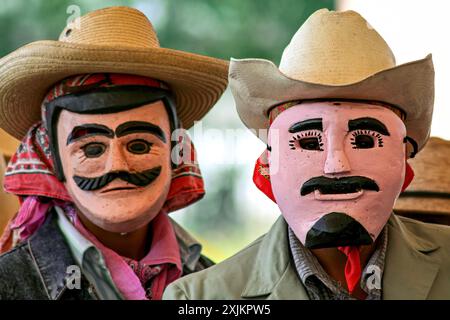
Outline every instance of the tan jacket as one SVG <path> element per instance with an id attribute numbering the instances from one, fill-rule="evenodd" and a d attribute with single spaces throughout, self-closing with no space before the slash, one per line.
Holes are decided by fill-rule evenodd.
<path id="1" fill-rule="evenodd" d="M 163 299 L 308 299 L 308 295 L 296 272 L 294 264 L 290 256 L 287 231 L 287 224 L 281 216 L 267 234 L 230 258 L 214 266 L 202 271 L 182 278 L 170 285 L 164 293 Z M 383 299 L 450 299 L 450 227 L 424 223 L 410 219 L 392 215 L 388 223 L 388 245 L 382 283 Z"/>

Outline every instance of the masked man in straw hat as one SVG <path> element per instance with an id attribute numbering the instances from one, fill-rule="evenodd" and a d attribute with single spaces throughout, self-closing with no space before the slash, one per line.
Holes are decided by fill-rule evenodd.
<path id="1" fill-rule="evenodd" d="M 426 222 L 433 223 L 442 224 L 450 226 L 450 141 L 435 137 L 431 137 L 424 149 L 417 156 L 409 162 L 414 170 L 415 177 L 408 189 L 401 193 L 398 200 L 396 201 L 394 209 L 397 214 Z"/>
<path id="2" fill-rule="evenodd" d="M 231 60 L 229 79 L 240 117 L 247 127 L 260 133 L 259 137 L 267 144 L 267 150 L 255 168 L 254 181 L 259 188 L 277 203 L 282 214 L 267 234 L 228 260 L 199 273 L 179 280 L 167 288 L 164 298 L 173 299 L 450 299 L 450 228 L 398 217 L 392 214 L 395 200 L 411 180 L 412 173 L 405 160 L 424 148 L 429 135 L 434 93 L 434 73 L 431 57 L 397 66 L 390 48 L 376 31 L 355 11 L 333 12 L 323 9 L 314 13 L 297 32 L 283 53 L 279 69 L 270 61 L 258 59 Z"/>
<path id="3" fill-rule="evenodd" d="M 21 207 L 1 241 L 4 250 L 20 240 L 13 249 L 0 256 L 0 299 L 160 299 L 164 288 L 183 274 L 194 272 L 209 266 L 212 262 L 200 255 L 200 246 L 167 216 L 169 212 L 189 205 L 204 196 L 203 181 L 194 157 L 195 152 L 187 136 L 178 133 L 175 141 L 173 132 L 182 128 L 189 128 L 215 104 L 227 85 L 227 62 L 220 60 L 160 47 L 151 23 L 140 11 L 124 7 L 112 7 L 89 13 L 64 29 L 58 41 L 38 41 L 22 47 L 0 60 L 0 126 L 12 135 L 23 140 L 8 166 L 5 179 L 6 191 L 21 196 Z"/>

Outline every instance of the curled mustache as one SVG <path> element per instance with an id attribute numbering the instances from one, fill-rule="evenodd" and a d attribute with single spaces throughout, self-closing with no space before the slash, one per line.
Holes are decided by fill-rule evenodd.
<path id="1" fill-rule="evenodd" d="M 160 166 L 143 171 L 135 173 L 131 173 L 126 171 L 115 171 L 107 173 L 103 176 L 91 178 L 86 177 L 74 176 L 73 178 L 75 182 L 79 188 L 85 191 L 92 191 L 100 189 L 107 185 L 111 182 L 117 178 L 125 181 L 140 187 L 144 187 L 148 185 L 156 179 L 159 175 L 161 171 L 161 166 Z"/>
<path id="2" fill-rule="evenodd" d="M 360 176 L 353 176 L 337 178 L 329 178 L 324 176 L 312 178 L 305 182 L 301 188 L 300 192 L 302 196 L 306 195 L 318 189 L 322 194 L 337 194 L 354 193 L 364 189 L 379 192 L 379 187 L 375 181 L 366 177 Z"/>

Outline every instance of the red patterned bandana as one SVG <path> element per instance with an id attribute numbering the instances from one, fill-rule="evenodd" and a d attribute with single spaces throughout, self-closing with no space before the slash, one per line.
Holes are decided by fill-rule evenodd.
<path id="1" fill-rule="evenodd" d="M 0 242 L 0 253 L 8 250 L 12 243 L 12 229 L 19 230 L 21 241 L 34 233 L 45 220 L 46 209 L 54 204 L 62 206 L 66 203 L 71 204 L 72 200 L 64 186 L 54 175 L 53 158 L 50 150 L 48 134 L 44 123 L 40 122 L 32 126 L 22 141 L 17 151 L 12 157 L 5 172 L 4 185 L 5 191 L 20 196 L 22 205 L 18 213 L 8 226 Z M 181 163 L 172 170 L 172 179 L 168 195 L 163 210 L 170 212 L 183 208 L 195 202 L 205 195 L 204 184 L 196 158 L 194 146 L 187 135 L 183 135 L 178 142 L 183 146 L 179 153 L 185 152 L 189 157 L 184 156 Z M 165 88 L 164 84 L 152 79 L 138 76 L 119 74 L 87 74 L 68 78 L 55 85 L 45 98 L 45 102 L 49 102 L 58 97 L 76 92 L 81 88 L 117 86 L 124 85 L 143 85 L 152 87 Z M 42 112 L 44 120 L 46 111 L 43 107 Z"/>

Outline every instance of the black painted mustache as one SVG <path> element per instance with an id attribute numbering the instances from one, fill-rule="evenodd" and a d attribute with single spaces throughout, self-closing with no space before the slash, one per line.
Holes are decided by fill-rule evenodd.
<path id="1" fill-rule="evenodd" d="M 312 178 L 305 182 L 301 188 L 300 192 L 302 196 L 306 195 L 318 189 L 322 194 L 339 194 L 352 193 L 357 192 L 364 189 L 379 192 L 379 187 L 375 181 L 366 177 L 360 176 L 355 176 L 336 178 L 329 178 L 324 176 Z"/>
<path id="2" fill-rule="evenodd" d="M 140 187 L 144 187 L 148 185 L 156 179 L 159 175 L 161 171 L 161 166 L 159 166 L 154 168 L 140 172 L 136 173 L 132 173 L 125 171 L 118 171 L 106 173 L 105 175 L 98 177 L 91 178 L 76 176 L 72 177 L 79 188 L 85 191 L 92 191 L 100 189 L 104 187 L 114 180 L 118 178 L 125 181 Z"/>

